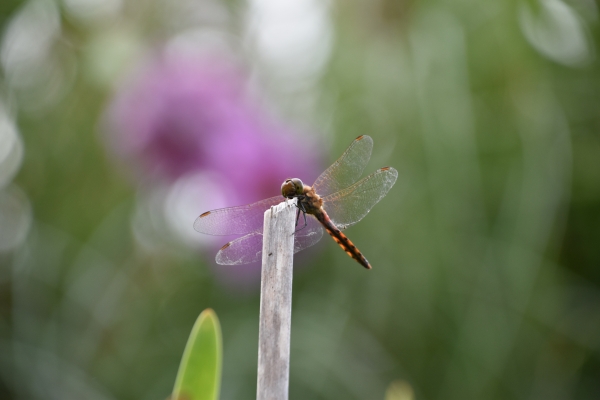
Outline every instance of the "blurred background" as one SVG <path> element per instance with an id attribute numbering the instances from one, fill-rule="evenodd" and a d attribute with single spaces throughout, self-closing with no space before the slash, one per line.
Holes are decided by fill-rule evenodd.
<path id="1" fill-rule="evenodd" d="M 1 0 L 0 13 L 0 399 L 165 399 L 170 392 L 189 331 L 200 311 L 211 306 L 221 319 L 224 338 L 223 399 L 255 399 L 260 266 L 226 267 L 214 265 L 214 254 L 229 239 L 206 237 L 192 230 L 193 219 L 206 210 L 248 203 L 278 194 L 282 179 L 294 176 L 310 183 L 361 133 L 373 136 L 375 147 L 366 173 L 390 164 L 400 172 L 396 185 L 365 219 L 345 232 L 372 262 L 373 271 L 365 271 L 328 238 L 295 258 L 290 385 L 291 399 L 383 399 L 389 387 L 408 399 L 596 399 L 600 397 L 600 90 L 598 4 L 592 0 L 445 1 L 435 0 L 247 0 Z"/>

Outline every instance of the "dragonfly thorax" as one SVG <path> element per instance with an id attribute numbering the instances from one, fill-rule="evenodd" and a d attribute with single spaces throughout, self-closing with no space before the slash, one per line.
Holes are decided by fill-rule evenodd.
<path id="1" fill-rule="evenodd" d="M 295 178 L 291 179 L 287 179 L 282 185 L 281 191 L 284 197 L 289 199 L 298 198 L 298 208 L 307 214 L 316 214 L 323 204 L 323 201 L 311 186 L 304 185 L 300 179 Z"/>
<path id="2" fill-rule="evenodd" d="M 281 187 L 281 192 L 284 197 L 288 198 L 292 198 L 297 197 L 303 194 L 304 190 L 304 184 L 300 179 L 296 178 L 286 179 L 283 183 Z"/>

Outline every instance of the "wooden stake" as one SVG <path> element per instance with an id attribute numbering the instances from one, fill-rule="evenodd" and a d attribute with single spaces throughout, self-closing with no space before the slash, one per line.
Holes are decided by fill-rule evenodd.
<path id="1" fill-rule="evenodd" d="M 297 209 L 295 205 L 298 199 L 282 202 L 264 213 L 264 219 L 260 312 L 257 393 L 257 400 L 288 400 L 290 343 L 291 325 L 291 314 L 293 259 L 295 220 Z"/>

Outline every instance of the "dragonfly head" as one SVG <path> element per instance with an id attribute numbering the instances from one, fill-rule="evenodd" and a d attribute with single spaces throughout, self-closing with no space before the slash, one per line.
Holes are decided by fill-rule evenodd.
<path id="1" fill-rule="evenodd" d="M 292 179 L 286 179 L 282 185 L 281 190 L 282 195 L 287 198 L 293 198 L 296 196 L 302 195 L 304 186 L 302 181 L 296 177 Z"/>

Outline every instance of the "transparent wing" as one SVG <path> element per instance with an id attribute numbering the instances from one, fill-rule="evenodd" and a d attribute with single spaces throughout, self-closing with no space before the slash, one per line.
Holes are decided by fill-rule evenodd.
<path id="1" fill-rule="evenodd" d="M 311 215 L 307 215 L 307 226 L 300 230 L 295 233 L 294 249 L 294 253 L 298 252 L 314 245 L 322 238 L 324 230 L 320 222 L 316 218 Z M 303 218 L 304 217 L 300 216 L 299 225 L 303 223 Z"/>
<path id="2" fill-rule="evenodd" d="M 230 242 L 223 246 L 216 256 L 216 263 L 223 265 L 240 265 L 254 262 L 261 261 L 262 257 L 262 248 L 263 236 L 261 231 L 254 232 Z M 320 224 L 314 217 L 307 215 L 307 226 L 295 233 L 294 248 L 294 254 L 317 243 L 323 235 L 323 229 Z M 304 222 L 301 215 L 299 224 Z"/>
<path id="3" fill-rule="evenodd" d="M 237 265 L 246 264 L 261 260 L 262 256 L 262 241 L 263 237 L 262 232 L 254 232 L 232 241 L 223 246 L 216 255 L 216 263 L 223 265 Z"/>
<path id="4" fill-rule="evenodd" d="M 200 215 L 195 221 L 193 226 L 195 230 L 201 233 L 220 236 L 221 235 L 241 235 L 260 230 L 262 231 L 264 216 L 264 212 L 272 206 L 279 204 L 285 200 L 281 195 L 260 201 L 248 205 L 224 208 L 206 212 Z"/>
<path id="5" fill-rule="evenodd" d="M 355 139 L 354 141 L 340 157 L 326 170 L 318 177 L 312 188 L 322 197 L 339 191 L 351 185 L 358 180 L 370 158 L 373 145 L 373 141 L 370 136 L 364 135 Z"/>
<path id="6" fill-rule="evenodd" d="M 383 198 L 395 183 L 399 172 L 389 166 L 378 170 L 351 186 L 330 195 L 323 197 L 323 207 L 334 224 L 340 229 L 344 229 L 360 221 L 371 209 L 376 204 Z"/>

